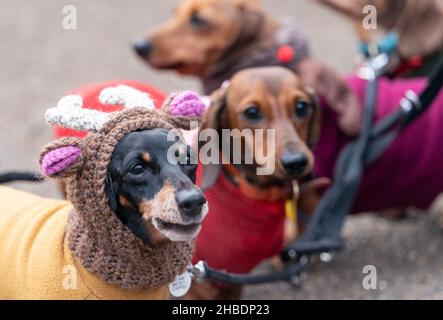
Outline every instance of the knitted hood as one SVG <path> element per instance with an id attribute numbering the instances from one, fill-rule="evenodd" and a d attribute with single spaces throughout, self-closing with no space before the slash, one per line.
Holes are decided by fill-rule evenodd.
<path id="1" fill-rule="evenodd" d="M 46 115 L 48 122 L 79 130 L 93 131 L 85 139 L 75 138 L 64 138 L 46 146 L 39 158 L 43 174 L 50 177 L 66 179 L 67 185 L 67 194 L 74 207 L 68 218 L 67 233 L 70 249 L 84 267 L 107 282 L 126 288 L 144 289 L 157 287 L 171 282 L 179 274 L 185 271 L 192 255 L 192 242 L 170 242 L 162 246 L 156 247 L 145 244 L 123 224 L 109 206 L 106 191 L 107 172 L 113 151 L 118 142 L 126 135 L 132 132 L 156 128 L 170 130 L 179 128 L 188 130 L 192 119 L 197 121 L 205 108 L 197 95 L 190 92 L 173 95 L 167 100 L 161 110 L 156 110 L 146 95 L 141 94 L 133 95 L 129 87 L 120 92 L 103 100 L 107 103 L 126 105 L 127 109 L 113 114 L 106 114 L 93 110 L 81 109 L 82 96 L 68 96 L 60 101 L 58 107 L 49 109 Z M 129 95 L 133 98 L 128 108 Z M 101 94 L 106 96 L 106 92 L 102 89 Z"/>

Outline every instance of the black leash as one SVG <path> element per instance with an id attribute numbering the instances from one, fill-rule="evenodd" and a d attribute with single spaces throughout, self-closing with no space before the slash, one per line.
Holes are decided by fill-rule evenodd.
<path id="1" fill-rule="evenodd" d="M 201 261 L 194 266 L 190 271 L 195 281 L 202 281 L 208 279 L 218 282 L 225 283 L 247 285 L 252 285 L 268 283 L 278 281 L 285 281 L 296 285 L 300 283 L 300 276 L 306 272 L 309 260 L 308 257 L 303 257 L 302 259 L 289 263 L 283 270 L 266 274 L 260 274 L 254 275 L 230 273 L 211 268 L 203 261 Z"/>
<path id="2" fill-rule="evenodd" d="M 7 173 L 0 174 L 0 184 L 8 183 L 16 181 L 21 181 L 38 182 L 43 181 L 43 177 L 40 174 L 32 172 L 5 172 Z"/>

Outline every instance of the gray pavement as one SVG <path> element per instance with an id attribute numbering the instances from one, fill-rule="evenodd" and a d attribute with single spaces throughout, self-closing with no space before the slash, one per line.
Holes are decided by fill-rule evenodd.
<path id="1" fill-rule="evenodd" d="M 62 8 L 67 2 L 50 0 L 29 1 L 21 0 L 2 0 L 0 12 L 0 171 L 15 169 L 37 169 L 37 155 L 42 146 L 51 139 L 51 132 L 43 117 L 45 109 L 54 105 L 61 96 L 71 88 L 87 82 L 126 78 L 145 81 L 167 92 L 188 88 L 198 88 L 198 83 L 194 79 L 182 78 L 170 72 L 159 73 L 144 66 L 135 58 L 129 46 L 132 40 L 152 26 L 162 22 L 168 17 L 176 1 L 170 0 L 140 0 L 120 1 L 114 0 L 68 1 L 78 8 L 78 30 L 63 30 L 62 25 Z M 328 264 L 318 264 L 313 267 L 303 287 L 298 289 L 280 283 L 246 288 L 246 298 L 267 299 L 351 299 L 355 298 L 378 299 L 443 298 L 443 254 L 439 253 L 443 242 L 443 235 L 429 214 L 400 221 L 390 221 L 370 214 L 350 219 L 346 226 L 345 235 L 349 240 L 347 249 Z M 296 18 L 311 37 L 313 53 L 342 73 L 352 71 L 355 48 L 355 42 L 350 25 L 328 11 L 306 0 L 266 0 L 265 5 L 274 16 L 288 16 Z M 15 183 L 16 187 L 51 197 L 61 197 L 54 182 L 46 182 L 42 184 Z M 378 269 L 379 288 L 375 290 L 364 290 L 362 286 L 362 268 L 366 265 L 374 265 Z"/>

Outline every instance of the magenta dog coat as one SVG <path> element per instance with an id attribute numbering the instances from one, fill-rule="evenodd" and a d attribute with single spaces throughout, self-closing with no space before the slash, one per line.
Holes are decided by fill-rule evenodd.
<path id="1" fill-rule="evenodd" d="M 393 144 L 379 160 L 365 170 L 362 183 L 352 212 L 376 211 L 390 208 L 412 206 L 424 209 L 428 208 L 432 202 L 443 190 L 443 90 L 434 101 L 429 110 L 404 130 Z M 314 151 L 316 161 L 315 170 L 317 176 L 333 177 L 333 171 L 339 151 L 351 140 L 338 127 L 335 113 L 322 102 L 322 118 L 320 139 Z M 380 79 L 377 101 L 376 121 L 386 116 L 397 109 L 400 101 L 408 89 L 419 94 L 424 88 L 427 81 L 423 79 L 399 80 Z M 346 82 L 357 94 L 362 103 L 365 95 L 366 81 L 353 77 L 349 77 Z"/>

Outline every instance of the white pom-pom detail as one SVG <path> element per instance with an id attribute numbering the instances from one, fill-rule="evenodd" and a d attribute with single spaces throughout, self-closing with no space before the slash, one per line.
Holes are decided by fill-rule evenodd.
<path id="1" fill-rule="evenodd" d="M 124 85 L 118 85 L 120 86 L 104 88 L 100 93 L 99 97 L 99 101 L 103 104 L 118 105 L 122 105 L 126 107 L 126 108 L 141 107 L 151 110 L 156 109 L 153 101 L 147 93 L 138 90 L 128 86 Z"/>
<path id="2" fill-rule="evenodd" d="M 56 106 L 59 108 L 78 108 L 76 109 L 82 108 L 83 104 L 83 99 L 81 96 L 77 95 L 69 95 L 60 99 Z"/>
<path id="3" fill-rule="evenodd" d="M 69 128 L 77 130 L 95 132 L 99 131 L 110 118 L 112 114 L 86 108 L 83 108 L 83 98 L 78 95 L 69 95 L 64 97 L 58 102 L 57 107 L 51 108 L 47 110 L 45 115 L 47 122 L 53 125 L 58 125 L 65 128 Z M 126 108 L 143 107 L 149 110 L 154 110 L 155 106 L 153 101 L 148 94 L 125 85 L 121 85 L 114 87 L 110 87 L 103 89 L 100 93 L 99 98 L 100 104 L 121 105 Z"/>

